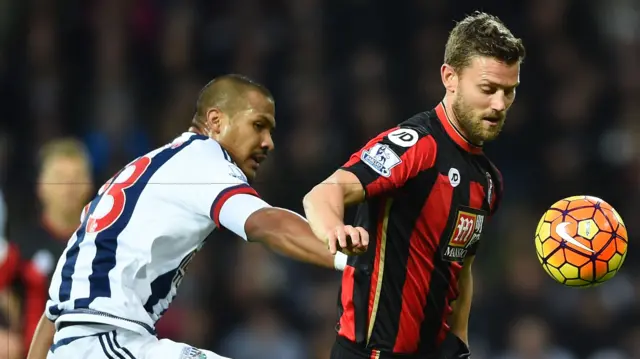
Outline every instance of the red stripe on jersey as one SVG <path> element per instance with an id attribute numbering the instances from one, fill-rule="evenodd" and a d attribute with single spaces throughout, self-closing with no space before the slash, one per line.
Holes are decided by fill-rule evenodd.
<path id="1" fill-rule="evenodd" d="M 355 313 L 353 301 L 354 281 L 354 277 L 355 271 L 354 267 L 347 265 L 344 269 L 342 280 L 341 295 L 341 301 L 343 309 L 343 312 L 340 318 L 340 328 L 338 334 L 354 342 L 356 341 L 355 330 Z"/>
<path id="2" fill-rule="evenodd" d="M 393 131 L 398 129 L 400 127 L 395 127 L 386 131 L 379 134 L 379 135 L 367 142 L 365 146 L 357 152 L 353 154 L 347 162 L 342 167 L 350 167 L 359 162 L 361 159 L 362 152 L 373 147 L 377 143 L 378 143 L 388 134 Z"/>
<path id="3" fill-rule="evenodd" d="M 457 298 L 459 294 L 459 290 L 457 280 L 462 269 L 462 264 L 458 263 L 452 263 L 449 268 L 449 274 L 453 284 L 449 286 L 449 290 L 447 294 L 447 306 L 441 319 L 444 324 L 441 329 L 438 335 L 438 343 L 441 343 L 445 338 L 449 329 L 447 322 L 447 319 L 452 310 L 449 303 Z M 485 190 L 481 183 L 470 181 L 470 188 L 469 207 L 476 209 L 482 209 L 485 198 Z"/>
<path id="4" fill-rule="evenodd" d="M 439 174 L 431 192 L 428 197 L 422 210 L 410 239 L 410 248 L 405 282 L 403 287 L 402 306 L 397 337 L 394 346 L 394 352 L 412 353 L 418 349 L 421 325 L 424 319 L 424 309 L 427 305 L 427 299 L 429 292 L 429 285 L 434 268 L 433 257 L 439 255 L 437 242 L 424 240 L 427 238 L 440 238 L 446 229 L 453 192 L 453 188 L 449 183 L 448 176 Z"/>
<path id="5" fill-rule="evenodd" d="M 259 197 L 258 193 L 250 186 L 246 184 L 241 184 L 231 187 L 227 188 L 219 193 L 215 200 L 213 201 L 210 213 L 211 217 L 218 228 L 222 228 L 219 219 L 220 211 L 227 200 L 236 195 L 241 194 L 247 194 Z"/>
<path id="6" fill-rule="evenodd" d="M 8 242 L 7 252 L 3 261 L 0 265 L 0 291 L 6 286 L 10 285 L 18 271 L 20 262 L 20 257 L 18 249 L 14 244 Z"/>
<path id="7" fill-rule="evenodd" d="M 374 181 L 367 185 L 366 191 L 369 196 L 373 196 L 391 189 L 401 187 L 409 179 L 414 177 L 423 171 L 433 167 L 436 159 L 437 145 L 435 140 L 432 136 L 428 135 L 419 139 L 417 143 L 410 148 L 400 156 L 402 162 L 392 169 L 390 177 L 379 177 Z"/>

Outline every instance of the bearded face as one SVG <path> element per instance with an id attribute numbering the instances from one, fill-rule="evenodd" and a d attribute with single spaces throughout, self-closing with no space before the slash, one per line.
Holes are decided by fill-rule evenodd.
<path id="1" fill-rule="evenodd" d="M 505 122 L 507 112 L 515 99 L 515 89 L 518 84 L 520 64 L 508 65 L 492 58 L 482 57 L 475 57 L 468 66 L 460 70 L 456 87 L 453 98 L 452 107 L 459 128 L 468 139 L 468 140 L 477 145 L 481 145 L 485 142 L 495 140 L 502 129 Z"/>
<path id="2" fill-rule="evenodd" d="M 452 104 L 452 108 L 455 116 L 461 128 L 470 141 L 476 144 L 481 144 L 485 142 L 491 141 L 497 138 L 503 127 L 506 117 L 507 110 L 501 111 L 489 111 L 478 109 L 467 102 L 464 92 L 459 91 L 456 96 Z"/>

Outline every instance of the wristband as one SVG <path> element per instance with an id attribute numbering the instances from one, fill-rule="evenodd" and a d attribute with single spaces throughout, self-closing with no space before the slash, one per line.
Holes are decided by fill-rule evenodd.
<path id="1" fill-rule="evenodd" d="M 348 256 L 345 254 L 341 252 L 337 252 L 334 257 L 334 268 L 339 271 L 343 271 L 347 263 Z"/>

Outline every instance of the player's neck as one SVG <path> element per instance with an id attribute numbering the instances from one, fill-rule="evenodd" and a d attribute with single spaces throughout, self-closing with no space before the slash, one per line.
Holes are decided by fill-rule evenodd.
<path id="1" fill-rule="evenodd" d="M 188 131 L 191 132 L 201 135 L 203 135 L 208 136 L 202 130 L 195 126 L 191 126 Z M 224 143 L 220 141 L 216 138 L 211 138 L 213 139 L 218 142 L 218 143 L 225 151 L 229 153 L 229 154 L 235 162 L 235 157 L 233 156 L 231 151 L 226 147 Z"/>
<path id="2" fill-rule="evenodd" d="M 442 102 L 444 106 L 445 112 L 447 119 L 451 124 L 464 138 L 468 142 L 476 146 L 482 146 L 483 142 L 477 143 L 477 141 L 472 141 L 467 131 L 461 125 L 453 109 L 452 104 L 453 102 L 449 96 L 445 96 Z"/>
<path id="3" fill-rule="evenodd" d="M 450 124 L 461 134 L 466 138 L 469 139 L 467 132 L 462 128 L 454 111 L 452 105 L 453 101 L 448 96 L 444 96 L 446 97 L 442 100 L 445 110 L 445 114 Z"/>
<path id="4" fill-rule="evenodd" d="M 200 135 L 204 135 L 203 131 L 202 131 L 198 128 L 195 126 L 190 126 L 188 130 L 188 132 L 192 132 Z"/>

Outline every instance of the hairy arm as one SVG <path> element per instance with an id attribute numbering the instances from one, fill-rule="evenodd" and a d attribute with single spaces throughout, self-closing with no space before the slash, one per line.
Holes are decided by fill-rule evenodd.
<path id="1" fill-rule="evenodd" d="M 364 227 L 344 226 L 344 211 L 345 207 L 376 197 L 388 195 L 397 189 L 403 187 L 407 181 L 433 166 L 437 154 L 436 142 L 428 133 L 420 132 L 414 128 L 396 127 L 380 134 L 371 140 L 359 151 L 353 154 L 347 162 L 327 179 L 313 188 L 304 198 L 303 203 L 306 215 L 315 234 L 329 245 L 330 251 L 334 252 L 339 249 L 348 254 L 359 254 L 366 250 L 370 236 Z"/>
<path id="2" fill-rule="evenodd" d="M 53 343 L 53 339 L 55 331 L 54 325 L 44 314 L 40 320 L 33 336 L 27 359 L 46 359 L 49 349 Z"/>
<path id="3" fill-rule="evenodd" d="M 461 339 L 464 343 L 468 345 L 468 325 L 470 312 L 472 303 L 473 291 L 473 285 L 472 266 L 475 256 L 469 256 L 465 261 L 458 280 L 459 290 L 459 296 L 454 303 L 452 316 L 450 322 L 451 328 L 451 332 Z"/>
<path id="4" fill-rule="evenodd" d="M 294 259 L 323 267 L 341 269 L 334 257 L 327 249 L 325 245 L 315 236 L 306 220 L 294 212 L 274 207 L 267 207 L 258 210 L 249 216 L 245 224 L 245 232 L 248 240 L 262 243 L 274 251 Z"/>
<path id="5" fill-rule="evenodd" d="M 365 199 L 365 191 L 361 183 L 355 174 L 341 169 L 331 175 L 328 179 L 317 185 L 304 197 L 303 202 L 305 213 L 313 231 L 318 238 L 325 238 L 327 232 L 339 226 L 344 225 L 344 211 L 345 207 L 361 202 Z"/>

